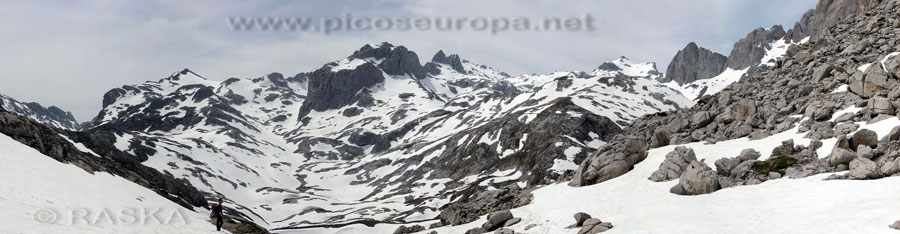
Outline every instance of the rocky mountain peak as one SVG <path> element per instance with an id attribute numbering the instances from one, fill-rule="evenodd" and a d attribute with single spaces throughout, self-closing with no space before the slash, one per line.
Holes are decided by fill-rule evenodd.
<path id="1" fill-rule="evenodd" d="M 427 75 L 424 68 L 419 62 L 417 54 L 403 46 L 395 46 L 387 42 L 374 47 L 368 44 L 365 45 L 355 52 L 348 58 L 353 59 L 361 59 L 374 62 L 377 67 L 383 70 L 390 75 L 410 75 L 419 79 L 423 78 Z"/>
<path id="2" fill-rule="evenodd" d="M 813 24 L 815 13 L 815 9 L 810 9 L 802 16 L 800 20 L 795 23 L 793 27 L 786 32 L 785 39 L 792 43 L 800 43 L 805 38 L 809 37 L 812 32 L 813 28 Z"/>
<path id="3" fill-rule="evenodd" d="M 774 25 L 768 29 L 762 28 L 758 28 L 752 31 L 744 38 L 735 43 L 728 60 L 727 67 L 736 70 L 740 70 L 760 63 L 760 61 L 771 47 L 770 43 L 785 37 L 786 33 L 781 25 Z"/>
<path id="4" fill-rule="evenodd" d="M 448 56 L 440 49 L 432 58 L 431 63 L 436 63 L 448 65 L 454 70 L 458 72 L 463 74 L 467 73 L 462 63 L 462 59 L 456 54 L 452 54 Z M 441 70 L 435 70 L 435 66 L 428 63 L 426 63 L 425 67 L 429 74 L 439 74 Z"/>
<path id="5" fill-rule="evenodd" d="M 678 51 L 669 64 L 666 71 L 665 76 L 659 79 L 660 82 L 667 82 L 674 81 L 679 85 L 713 77 L 724 71 L 728 58 L 720 54 L 699 46 L 693 42 L 689 42 L 683 49 Z"/>

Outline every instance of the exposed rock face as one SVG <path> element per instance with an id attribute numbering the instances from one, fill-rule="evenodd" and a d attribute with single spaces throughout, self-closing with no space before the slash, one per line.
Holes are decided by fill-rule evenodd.
<path id="1" fill-rule="evenodd" d="M 20 102 L 10 97 L 0 94 L 0 107 L 11 113 L 32 119 L 48 126 L 69 130 L 76 130 L 80 129 L 80 125 L 71 113 L 63 110 L 55 106 L 46 107 L 34 102 Z"/>
<path id="2" fill-rule="evenodd" d="M 382 61 L 376 65 L 381 69 L 390 75 L 406 75 L 408 74 L 420 79 L 426 76 L 425 70 L 419 62 L 418 57 L 415 52 L 410 51 L 403 46 L 394 46 L 389 43 L 385 42 L 376 47 L 373 47 L 367 44 L 355 52 L 349 57 L 359 59 L 371 59 L 380 60 Z"/>
<path id="3" fill-rule="evenodd" d="M 689 42 L 682 50 L 678 51 L 669 64 L 664 77 L 660 79 L 660 82 L 676 81 L 679 85 L 713 77 L 725 70 L 725 66 L 727 62 L 727 57 L 704 48 L 698 46 L 693 42 Z"/>
<path id="4" fill-rule="evenodd" d="M 425 64 L 425 69 L 431 74 L 435 75 L 440 74 L 440 70 L 436 70 L 435 65 L 432 63 L 437 63 L 449 65 L 453 70 L 462 74 L 466 74 L 468 73 L 463 66 L 462 62 L 458 54 L 453 54 L 449 56 L 445 55 L 443 51 L 439 50 L 433 57 L 431 62 Z"/>
<path id="5" fill-rule="evenodd" d="M 815 9 L 813 24 L 813 29 L 811 35 L 811 40 L 816 40 L 826 34 L 828 28 L 836 24 L 845 17 L 870 10 L 882 3 L 892 1 L 890 0 L 820 0 Z"/>
<path id="6" fill-rule="evenodd" d="M 357 94 L 362 90 L 371 87 L 379 83 L 384 82 L 385 77 L 381 73 L 382 71 L 370 63 L 364 63 L 354 69 L 340 70 L 336 72 L 332 71 L 328 65 L 313 72 L 309 75 L 308 95 L 301 108 L 299 118 L 303 117 L 312 110 L 321 111 L 338 108 L 354 103 L 364 97 Z"/>
<path id="7" fill-rule="evenodd" d="M 649 178 L 651 181 L 658 182 L 674 180 L 679 178 L 690 163 L 697 160 L 693 150 L 683 146 L 678 146 L 671 152 L 666 155 L 666 158 L 660 166 L 658 170 L 653 173 Z"/>
<path id="8" fill-rule="evenodd" d="M 756 64 L 759 64 L 761 59 L 766 55 L 766 51 L 771 48 L 769 43 L 784 37 L 786 33 L 780 25 L 774 25 L 770 29 L 758 28 L 751 32 L 744 38 L 735 43 L 727 62 L 727 67 L 737 70 L 743 69 Z"/>
<path id="9" fill-rule="evenodd" d="M 785 39 L 790 40 L 790 42 L 797 43 L 801 42 L 803 39 L 810 36 L 813 30 L 813 23 L 815 19 L 815 9 L 811 9 L 805 13 L 798 22 L 796 22 L 794 26 L 785 33 Z"/>

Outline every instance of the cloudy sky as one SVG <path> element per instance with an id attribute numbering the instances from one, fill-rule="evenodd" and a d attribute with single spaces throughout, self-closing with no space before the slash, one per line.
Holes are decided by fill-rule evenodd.
<path id="1" fill-rule="evenodd" d="M 677 51 L 690 41 L 727 55 L 734 43 L 755 28 L 781 24 L 788 28 L 807 10 L 815 7 L 816 0 L 699 0 L 687 1 L 651 0 L 553 1 L 528 0 L 524 1 L 371 1 L 235 1 L 226 4 L 222 1 L 132 1 L 107 0 L 82 1 L 0 0 L 0 87 L 0 93 L 25 101 L 57 106 L 73 112 L 79 121 L 89 121 L 99 111 L 103 94 L 112 88 L 161 78 L 186 67 L 211 80 L 222 80 L 232 77 L 257 77 L 274 71 L 290 75 L 317 69 L 325 63 L 343 58 L 366 43 L 391 42 L 417 52 L 423 64 L 439 49 L 511 74 L 542 73 L 560 70 L 590 70 L 601 63 L 623 55 L 634 61 L 656 62 L 662 71 Z M 594 17 L 595 30 L 492 33 L 472 30 L 454 31 L 357 31 L 326 34 L 296 31 L 235 31 L 227 23 L 227 17 L 339 17 L 349 15 L 356 17 L 523 17 L 538 19 L 545 17 L 582 17 L 587 14 Z"/>

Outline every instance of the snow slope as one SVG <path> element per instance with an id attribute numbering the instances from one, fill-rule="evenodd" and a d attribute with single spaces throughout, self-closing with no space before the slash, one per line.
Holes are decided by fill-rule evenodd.
<path id="1" fill-rule="evenodd" d="M 825 173 L 799 179 L 777 179 L 754 185 L 734 187 L 699 196 L 682 196 L 668 192 L 679 181 L 653 182 L 647 178 L 657 170 L 667 154 L 679 145 L 650 149 L 648 157 L 627 174 L 599 184 L 582 187 L 571 187 L 564 183 L 545 186 L 534 191 L 534 199 L 531 204 L 510 210 L 515 217 L 522 218 L 522 222 L 511 227 L 517 232 L 532 233 L 577 233 L 578 229 L 565 229 L 574 222 L 573 213 L 584 212 L 611 224 L 615 227 L 605 233 L 853 233 L 897 233 L 889 225 L 900 217 L 900 199 L 896 196 L 900 190 L 900 176 L 873 180 L 823 180 L 833 173 Z M 768 158 L 772 149 L 788 138 L 800 145 L 808 145 L 810 140 L 795 128 L 763 139 L 753 140 L 742 138 L 710 144 L 700 142 L 682 145 L 694 149 L 698 158 L 714 168 L 712 162 L 723 157 L 734 157 L 747 148 L 754 148 L 762 154 L 761 160 Z M 277 233 L 357 233 L 363 230 L 369 231 L 386 232 L 396 229 L 399 225 L 380 225 L 370 228 L 357 225 L 336 229 L 321 229 L 297 231 L 282 231 Z M 892 118 L 874 123 L 857 122 L 861 128 L 874 131 L 880 136 L 885 136 L 892 127 L 900 125 L 900 119 Z M 463 233 L 482 224 L 487 218 L 483 216 L 480 220 L 462 225 L 429 229 L 442 233 Z M 832 138 L 823 140 L 824 146 L 816 152 L 821 157 L 828 155 L 836 140 Z M 539 225 L 525 232 L 524 228 L 530 224 Z M 431 222 L 422 222 L 423 227 Z"/>
<path id="2" fill-rule="evenodd" d="M 0 233 L 8 234 L 21 233 L 209 233 L 217 233 L 214 226 L 209 223 L 205 211 L 196 212 L 184 208 L 160 196 L 154 192 L 122 178 L 101 172 L 91 174 L 73 165 L 63 164 L 0 133 L 0 201 L 0 210 L 4 211 L 0 218 Z M 152 215 L 154 209 L 159 210 L 153 219 L 142 215 L 144 211 Z M 36 220 L 48 220 L 56 216 L 56 221 L 52 223 L 43 223 Z M 87 214 L 83 220 L 79 218 L 85 209 Z M 110 219 L 102 215 L 105 208 Z M 123 213 L 127 210 L 137 211 L 134 213 Z"/>

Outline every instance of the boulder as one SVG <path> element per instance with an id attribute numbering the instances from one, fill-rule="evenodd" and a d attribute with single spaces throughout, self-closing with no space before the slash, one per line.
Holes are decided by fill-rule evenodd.
<path id="1" fill-rule="evenodd" d="M 487 221 L 481 227 L 486 231 L 492 231 L 500 227 L 502 227 L 505 222 L 513 218 L 513 216 L 509 210 L 503 210 L 492 213 L 487 216 Z"/>
<path id="2" fill-rule="evenodd" d="M 895 113 L 894 107 L 892 106 L 891 102 L 888 98 L 884 97 L 872 97 L 868 102 L 868 106 L 874 113 L 879 114 L 894 115 Z"/>
<path id="3" fill-rule="evenodd" d="M 885 162 L 881 167 L 880 166 L 879 173 L 883 176 L 891 176 L 895 174 L 900 173 L 900 158 L 895 159 L 897 160 Z"/>
<path id="4" fill-rule="evenodd" d="M 829 156 L 825 159 L 830 167 L 835 167 L 842 164 L 847 164 L 853 160 L 857 157 L 855 153 L 849 150 L 837 147 L 833 149 L 833 150 Z"/>
<path id="5" fill-rule="evenodd" d="M 718 182 L 718 177 L 714 171 L 704 163 L 699 161 L 693 161 L 688 166 L 679 179 L 679 184 L 675 186 L 681 186 L 684 193 L 679 195 L 698 195 L 711 193 L 721 188 Z"/>
<path id="6" fill-rule="evenodd" d="M 486 233 L 487 231 L 480 227 L 476 228 L 473 228 L 466 231 L 465 234 L 479 234 Z"/>
<path id="7" fill-rule="evenodd" d="M 877 169 L 877 165 L 872 161 L 868 159 L 864 158 L 856 158 L 850 162 L 849 167 L 850 167 L 850 171 L 848 175 L 850 179 L 856 179 L 860 180 L 867 179 L 873 179 L 878 177 Z"/>
<path id="8" fill-rule="evenodd" d="M 591 218 L 591 219 L 586 220 L 583 224 L 582 228 L 578 231 L 578 234 L 590 234 L 604 232 L 608 230 L 613 228 L 612 224 L 607 222 L 603 222 L 600 220 L 595 218 Z"/>
<path id="9" fill-rule="evenodd" d="M 667 131 L 663 130 L 659 130 L 655 131 L 650 140 L 650 148 L 656 148 L 669 145 L 670 139 L 669 134 Z"/>
<path id="10" fill-rule="evenodd" d="M 494 231 L 494 234 L 515 234 L 515 233 L 512 229 L 506 228 L 501 228 Z"/>
<path id="11" fill-rule="evenodd" d="M 696 113 L 691 117 L 691 123 L 693 128 L 695 129 L 704 127 L 709 124 L 714 120 L 714 117 L 712 113 L 708 111 L 704 111 Z"/>
<path id="12" fill-rule="evenodd" d="M 682 146 L 678 146 L 671 152 L 666 155 L 666 158 L 660 166 L 658 170 L 652 173 L 648 179 L 655 182 L 670 181 L 679 178 L 684 170 L 692 161 L 696 161 L 696 157 L 692 149 Z"/>
<path id="13" fill-rule="evenodd" d="M 759 152 L 754 149 L 750 148 L 742 150 L 738 157 L 738 158 L 741 162 L 751 160 L 757 160 L 761 155 Z"/>
<path id="14" fill-rule="evenodd" d="M 859 145 L 866 145 L 871 148 L 875 148 L 877 146 L 878 140 L 877 134 L 874 131 L 866 129 L 862 129 L 853 134 L 852 138 L 850 139 L 851 143 L 851 149 L 857 150 Z"/>
<path id="15" fill-rule="evenodd" d="M 844 122 L 846 123 L 841 123 L 834 127 L 834 134 L 843 135 L 845 135 L 857 130 L 859 127 L 859 125 L 855 123 L 851 122 Z"/>
<path id="16" fill-rule="evenodd" d="M 785 156 L 792 155 L 794 150 L 794 146 L 793 139 L 789 139 L 784 141 L 778 146 L 773 149 L 771 155 L 774 156 Z"/>
<path id="17" fill-rule="evenodd" d="M 900 140 L 900 126 L 893 127 L 886 137 L 886 140 L 889 141 L 896 141 Z"/>
<path id="18" fill-rule="evenodd" d="M 895 221 L 893 224 L 892 223 L 889 227 L 893 229 L 900 230 L 900 220 L 897 220 L 899 221 Z"/>
<path id="19" fill-rule="evenodd" d="M 514 218 L 507 220 L 503 225 L 503 227 L 509 227 L 517 224 L 521 222 L 521 218 Z"/>
<path id="20" fill-rule="evenodd" d="M 576 222 L 576 226 L 579 227 L 583 226 L 583 223 L 587 220 L 593 217 L 589 216 L 591 215 L 581 212 L 579 212 L 574 215 L 574 217 Z"/>
<path id="21" fill-rule="evenodd" d="M 392 233 L 397 234 L 405 234 L 418 232 L 426 230 L 425 229 L 425 227 L 420 225 L 415 225 L 409 226 L 401 225 Z"/>

